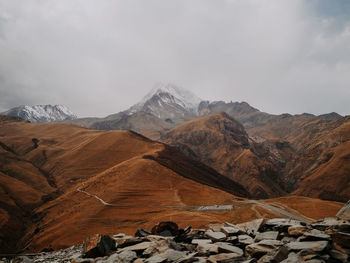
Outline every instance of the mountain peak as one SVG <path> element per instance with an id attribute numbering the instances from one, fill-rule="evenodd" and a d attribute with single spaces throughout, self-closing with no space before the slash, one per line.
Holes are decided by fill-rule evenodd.
<path id="1" fill-rule="evenodd" d="M 168 84 L 158 83 L 141 101 L 130 108 L 127 112 L 128 114 L 132 114 L 139 111 L 144 111 L 152 114 L 158 117 L 163 119 L 168 118 L 184 117 L 189 114 L 192 115 L 197 115 L 198 111 L 198 106 L 201 101 L 202 100 L 190 91 L 184 89 L 173 84 Z"/>
<path id="2" fill-rule="evenodd" d="M 65 106 L 61 105 L 54 105 L 48 104 L 46 105 L 35 105 L 33 106 L 23 105 L 10 109 L 2 114 L 10 116 L 20 117 L 34 123 L 42 123 L 74 119 L 78 117 Z"/>

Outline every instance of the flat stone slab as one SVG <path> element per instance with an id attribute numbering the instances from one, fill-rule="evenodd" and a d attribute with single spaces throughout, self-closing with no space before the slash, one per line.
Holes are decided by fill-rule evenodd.
<path id="1" fill-rule="evenodd" d="M 303 242 L 292 242 L 285 245 L 291 250 L 311 250 L 319 252 L 323 251 L 327 246 L 328 245 L 328 241 L 307 241 Z"/>
<path id="2" fill-rule="evenodd" d="M 244 232 L 248 234 L 254 234 L 259 231 L 260 228 L 264 222 L 264 219 L 258 219 L 244 223 L 239 224 L 235 225 Z"/>
<path id="3" fill-rule="evenodd" d="M 218 241 L 223 240 L 227 237 L 226 236 L 223 232 L 215 232 L 211 230 L 209 230 L 205 232 L 205 235 L 209 238 L 214 241 Z"/>
<path id="4" fill-rule="evenodd" d="M 221 232 L 225 233 L 227 237 L 228 236 L 231 236 L 236 235 L 242 233 L 242 231 L 237 227 L 233 227 L 223 226 L 225 227 L 221 227 Z"/>
<path id="5" fill-rule="evenodd" d="M 232 245 L 232 244 L 225 242 L 216 242 L 215 245 L 218 246 L 218 252 L 221 253 L 235 253 L 240 256 L 243 256 L 244 253 L 242 249 L 238 247 Z"/>
<path id="6" fill-rule="evenodd" d="M 213 263 L 217 263 L 227 261 L 228 263 L 230 259 L 237 259 L 241 257 L 236 254 L 237 253 L 220 253 L 222 254 L 213 255 L 208 258 L 207 262 Z"/>
<path id="7" fill-rule="evenodd" d="M 247 235 L 239 235 L 238 238 L 239 243 L 241 243 L 247 245 L 254 243 L 254 242 L 253 238 Z"/>
<path id="8" fill-rule="evenodd" d="M 120 252 L 125 251 L 141 251 L 145 250 L 155 244 L 153 243 L 155 242 L 150 242 L 146 241 L 146 242 L 139 243 L 135 245 L 125 247 L 119 250 L 118 249 L 118 253 L 120 250 Z"/>
<path id="9" fill-rule="evenodd" d="M 258 254 L 265 254 L 279 248 L 284 243 L 278 240 L 263 240 L 259 242 L 251 244 L 246 247 L 246 251 L 250 256 L 254 256 Z"/>
<path id="10" fill-rule="evenodd" d="M 193 239 L 191 243 L 194 244 L 198 244 L 196 245 L 201 244 L 211 244 L 212 242 L 212 240 L 210 239 Z"/>
<path id="11" fill-rule="evenodd" d="M 256 242 L 263 240 L 276 240 L 278 238 L 279 234 L 279 232 L 277 231 L 265 231 L 267 232 L 263 232 L 259 233 L 261 232 L 256 233 L 255 239 L 255 243 Z"/>

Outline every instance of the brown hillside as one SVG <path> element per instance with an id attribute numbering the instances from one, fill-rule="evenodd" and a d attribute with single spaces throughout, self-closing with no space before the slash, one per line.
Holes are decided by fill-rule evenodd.
<path id="1" fill-rule="evenodd" d="M 261 146 L 257 147 L 258 145 L 250 140 L 243 126 L 225 113 L 215 113 L 194 119 L 174 128 L 169 131 L 164 133 L 161 138 L 165 142 L 175 146 L 191 157 L 199 160 L 215 169 L 219 172 L 231 179 L 238 182 L 247 188 L 251 195 L 256 198 L 264 198 L 280 196 L 285 193 L 277 183 L 275 164 L 268 159 L 273 157 L 267 150 L 261 154 Z"/>
<path id="2" fill-rule="evenodd" d="M 155 214 L 165 215 L 168 210 L 167 206 L 179 206 L 183 201 L 178 200 L 187 200 L 186 205 L 224 203 L 233 198 L 234 196 L 217 188 L 239 195 L 246 195 L 244 188 L 202 164 L 189 159 L 165 145 L 148 139 L 130 131 L 94 131 L 70 125 L 48 124 L 35 124 L 11 121 L 7 120 L 0 123 L 0 151 L 1 237 L 1 248 L 7 252 L 24 246 L 33 249 L 42 249 L 50 244 L 54 247 L 70 245 L 90 234 L 108 229 L 115 231 L 127 227 L 135 229 L 141 221 L 156 220 Z M 78 191 L 80 188 L 98 196 L 107 202 L 115 203 L 124 208 L 111 215 L 108 209 L 109 224 L 100 219 L 88 221 L 92 218 L 100 218 L 100 214 L 107 209 L 97 199 Z M 142 209 L 150 205 L 154 212 L 146 212 Z M 19 244 L 17 240 L 27 232 L 27 234 Z M 133 219 L 128 219 L 133 212 L 137 214 Z M 86 231 L 74 230 L 86 227 Z M 129 202 L 136 202 L 132 207 Z M 76 221 L 77 217 L 84 221 Z M 39 238 L 44 235 L 44 239 Z"/>

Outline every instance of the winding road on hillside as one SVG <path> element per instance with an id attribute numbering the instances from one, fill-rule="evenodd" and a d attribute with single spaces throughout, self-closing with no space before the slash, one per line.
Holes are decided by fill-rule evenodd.
<path id="1" fill-rule="evenodd" d="M 225 211 L 232 210 L 235 205 L 250 204 L 261 207 L 270 211 L 281 215 L 284 217 L 305 222 L 309 223 L 313 221 L 313 219 L 307 217 L 290 208 L 287 210 L 278 206 L 265 203 L 260 201 L 254 200 L 241 200 L 234 203 L 230 205 L 222 205 L 200 206 L 166 206 L 169 208 L 181 209 L 185 209 L 199 211 Z M 90 193 L 85 191 L 78 188 L 77 191 L 82 193 L 99 201 L 102 205 L 114 207 L 118 207 L 117 205 L 111 204 L 105 201 L 101 198 L 96 195 Z"/>

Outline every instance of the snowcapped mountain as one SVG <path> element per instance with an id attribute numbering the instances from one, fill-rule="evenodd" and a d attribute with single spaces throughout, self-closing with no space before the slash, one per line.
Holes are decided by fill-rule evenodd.
<path id="1" fill-rule="evenodd" d="M 39 105 L 31 106 L 24 105 L 17 107 L 13 108 L 3 113 L 4 115 L 20 117 L 34 123 L 42 123 L 58 121 L 75 119 L 78 117 L 66 107 L 62 105 Z"/>
<path id="2" fill-rule="evenodd" d="M 164 119 L 178 119 L 178 118 L 182 119 L 199 115 L 198 114 L 198 106 L 201 101 L 201 99 L 189 91 L 176 86 L 172 84 L 157 84 L 140 102 L 136 104 L 125 112 L 130 115 L 137 112 L 141 111 L 149 113 L 159 118 Z"/>

